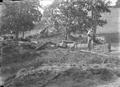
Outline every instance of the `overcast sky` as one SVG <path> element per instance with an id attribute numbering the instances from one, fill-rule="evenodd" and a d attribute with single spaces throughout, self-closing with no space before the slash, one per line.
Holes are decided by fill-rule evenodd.
<path id="1" fill-rule="evenodd" d="M 116 4 L 117 0 L 106 0 L 111 2 L 111 6 L 117 5 Z"/>
<path id="2" fill-rule="evenodd" d="M 42 6 L 47 6 L 51 5 L 54 1 L 55 0 L 45 0 L 41 1 L 41 3 Z M 107 0 L 105 1 L 110 1 L 111 2 L 111 6 L 114 6 L 115 5 L 117 0 Z"/>
<path id="3" fill-rule="evenodd" d="M 53 3 L 55 1 L 53 0 L 41 0 L 43 1 L 40 0 L 40 5 L 41 3 L 42 7 L 47 7 Z M 113 6 L 116 5 L 117 0 L 107 0 L 105 1 L 110 1 L 112 3 L 109 5 Z M 39 8 L 42 13 L 44 12 L 44 10 L 40 8 Z"/>

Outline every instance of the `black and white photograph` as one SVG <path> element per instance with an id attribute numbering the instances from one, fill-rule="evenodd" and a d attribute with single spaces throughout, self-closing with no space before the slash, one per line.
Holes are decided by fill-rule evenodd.
<path id="1" fill-rule="evenodd" d="M 120 30 L 120 0 L 2 0 L 0 3 L 0 87 L 120 87 L 120 36 L 119 38 Z"/>

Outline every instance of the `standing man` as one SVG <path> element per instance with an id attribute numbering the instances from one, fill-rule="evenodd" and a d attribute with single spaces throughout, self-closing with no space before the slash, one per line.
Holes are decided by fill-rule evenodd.
<path id="1" fill-rule="evenodd" d="M 88 30 L 87 37 L 88 35 L 88 42 L 87 40 L 88 46 L 88 50 L 91 50 L 93 46 L 92 46 L 95 39 L 95 37 L 93 29 L 89 29 L 91 30 Z"/>
<path id="2" fill-rule="evenodd" d="M 111 49 L 111 42 L 109 42 L 108 45 L 108 52 L 109 52 L 113 51 Z"/>

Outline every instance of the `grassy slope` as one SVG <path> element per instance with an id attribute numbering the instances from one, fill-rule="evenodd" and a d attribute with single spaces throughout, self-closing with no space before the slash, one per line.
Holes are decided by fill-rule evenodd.
<path id="1" fill-rule="evenodd" d="M 53 82 L 50 82 L 52 86 L 53 83 L 57 85 L 57 87 L 63 87 L 63 85 L 67 84 L 67 86 L 65 87 L 70 87 L 69 85 L 72 83 L 66 83 L 66 82 L 68 79 L 72 81 L 72 82 L 76 84 L 72 87 L 89 87 L 90 84 L 93 85 L 94 85 L 96 80 L 100 81 L 104 81 L 107 82 L 105 81 L 113 78 L 110 76 L 114 75 L 110 72 L 108 75 L 109 71 L 103 70 L 103 72 L 102 73 L 99 69 L 98 72 L 100 74 L 96 75 L 95 73 L 98 73 L 95 71 L 94 73 L 94 70 L 90 70 L 90 72 L 85 70 L 81 71 L 81 65 L 83 69 L 89 69 L 89 67 L 97 64 L 100 65 L 101 68 L 103 66 L 101 65 L 103 62 L 104 60 L 105 64 L 110 63 L 110 66 L 108 65 L 109 68 L 116 67 L 114 66 L 120 65 L 120 60 L 114 57 L 110 56 L 100 55 L 95 53 L 85 52 L 76 51 L 72 52 L 68 52 L 67 50 L 59 49 L 56 50 L 47 50 L 48 54 L 44 54 L 43 57 L 37 57 L 37 60 L 34 56 L 33 61 L 29 61 L 29 65 L 28 63 L 27 65 L 25 60 L 23 63 L 16 63 L 14 66 L 10 65 L 9 64 L 9 69 L 13 69 L 10 66 L 20 68 L 18 69 L 20 72 L 20 69 L 24 68 L 27 70 L 22 73 L 26 73 L 31 70 L 33 70 L 34 70 L 32 74 L 23 75 L 22 74 L 23 78 L 16 78 L 16 79 L 13 77 L 15 80 L 12 81 L 14 82 L 10 82 L 11 86 L 8 87 L 36 87 L 37 87 L 44 83 L 53 76 L 53 78 L 55 74 L 54 69 L 59 71 L 59 67 L 61 67 L 60 71 L 65 68 L 65 70 L 65 72 L 55 79 L 54 78 Z M 48 70 L 46 73 L 46 71 L 41 74 L 38 72 L 41 72 L 40 68 L 47 70 L 50 69 L 51 66 L 54 66 L 50 72 Z M 41 64 L 39 63 L 44 63 L 48 65 L 47 67 L 42 66 L 45 68 L 39 67 L 42 65 L 37 65 L 37 67 L 34 66 L 37 64 Z M 74 68 L 71 67 L 72 64 L 76 64 L 79 67 L 78 69 Z M 69 65 L 70 67 L 70 69 L 68 69 L 65 67 L 69 67 Z M 31 69 L 30 68 L 30 67 L 34 67 Z M 61 84 L 61 86 L 58 85 Z M 68 65 L 63 65 L 66 64 Z M 52 72 L 54 73 L 49 73 Z M 40 82 L 43 81 L 42 83 Z M 88 84 L 83 84 L 86 83 Z M 79 86 L 74 86 L 77 85 Z M 36 71 L 37 69 L 37 73 Z M 10 81 L 9 79 L 8 81 Z M 65 84 L 64 82 L 65 80 Z M 5 86 L 7 87 L 9 86 Z M 92 87 L 94 86 L 90 86 Z M 73 66 L 74 67 L 74 65 Z"/>

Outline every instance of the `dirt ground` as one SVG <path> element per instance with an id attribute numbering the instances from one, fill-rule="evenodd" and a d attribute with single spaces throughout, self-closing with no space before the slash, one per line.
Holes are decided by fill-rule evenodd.
<path id="1" fill-rule="evenodd" d="M 116 85 L 116 87 L 119 87 L 120 85 L 119 86 L 120 66 L 120 61 L 118 57 L 114 57 L 110 55 L 103 54 L 92 52 L 88 52 L 76 50 L 74 51 L 69 51 L 65 49 L 57 49 L 53 50 L 49 50 L 37 52 L 40 54 L 42 53 L 42 56 L 40 57 L 33 57 L 35 58 L 29 61 L 27 60 L 23 62 L 11 63 L 8 68 L 8 65 L 4 67 L 7 71 L 8 74 L 10 70 L 10 72 L 13 71 L 15 72 L 13 74 L 11 73 L 11 76 L 5 80 L 5 87 L 115 87 L 112 85 Z M 17 70 L 17 71 L 14 71 L 14 68 Z"/>

